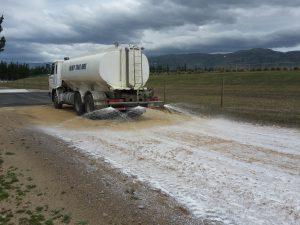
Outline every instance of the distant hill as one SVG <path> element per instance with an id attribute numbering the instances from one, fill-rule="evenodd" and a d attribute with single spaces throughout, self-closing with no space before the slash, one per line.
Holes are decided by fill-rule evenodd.
<path id="1" fill-rule="evenodd" d="M 27 63 L 29 67 L 29 68 L 44 67 L 45 67 L 51 63 Z"/>
<path id="2" fill-rule="evenodd" d="M 177 66 L 181 66 L 185 65 L 189 68 L 202 67 L 224 67 L 237 65 L 242 66 L 244 65 L 245 67 L 250 64 L 252 66 L 264 64 L 272 64 L 274 65 L 279 64 L 283 64 L 300 65 L 300 51 L 283 52 L 275 51 L 270 49 L 266 49 L 256 48 L 258 49 L 243 50 L 232 53 L 220 54 L 207 54 L 201 53 L 179 54 L 175 54 L 156 56 L 150 56 L 149 59 L 150 65 L 154 66 L 157 65 L 167 65 L 171 68 L 176 68 Z"/>

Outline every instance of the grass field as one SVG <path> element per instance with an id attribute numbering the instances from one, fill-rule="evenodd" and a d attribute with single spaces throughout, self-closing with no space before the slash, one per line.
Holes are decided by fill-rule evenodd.
<path id="1" fill-rule="evenodd" d="M 23 79 L 21 79 L 5 83 L 1 83 L 0 81 L 0 88 L 19 88 L 32 89 L 36 89 L 47 90 L 48 88 L 48 76 L 46 75 L 42 75 L 44 76 L 38 76 L 30 77 Z"/>
<path id="2" fill-rule="evenodd" d="M 208 114 L 219 114 L 263 122 L 268 122 L 300 126 L 300 71 L 265 71 L 263 72 L 220 73 L 181 74 L 159 75 L 151 77 L 148 86 L 154 88 L 156 93 L 163 99 L 164 97 L 164 82 L 166 87 L 165 93 L 167 103 L 181 103 L 192 104 L 193 109 Z M 222 77 L 224 81 L 223 98 L 223 108 L 221 108 Z"/>
<path id="3" fill-rule="evenodd" d="M 156 75 L 152 74 L 147 84 L 148 87 L 154 88 L 156 94 L 162 99 L 166 98 L 166 103 L 182 103 L 186 104 L 194 110 L 207 114 L 220 114 L 237 118 L 247 119 L 262 122 L 266 122 L 283 124 L 300 127 L 300 71 L 264 71 L 262 72 L 243 72 L 221 73 L 177 74 L 173 73 Z M 48 89 L 47 76 L 28 78 L 5 84 L 0 84 L 0 87 L 21 88 L 44 89 Z M 222 77 L 224 81 L 223 98 L 223 108 L 221 108 Z M 164 92 L 164 86 L 166 87 Z"/>

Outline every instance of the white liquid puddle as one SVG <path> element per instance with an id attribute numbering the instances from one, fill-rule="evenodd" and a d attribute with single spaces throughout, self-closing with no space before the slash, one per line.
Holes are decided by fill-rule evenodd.
<path id="1" fill-rule="evenodd" d="M 40 127 L 41 130 L 65 141 L 87 155 L 97 158 L 103 158 L 125 173 L 135 175 L 141 180 L 169 194 L 187 207 L 195 216 L 203 219 L 207 218 L 229 224 L 300 224 L 300 130 L 267 126 L 258 126 L 248 123 L 242 123 L 221 119 L 207 119 L 194 117 L 192 120 L 174 125 L 154 126 L 142 129 L 115 130 L 108 127 L 91 131 L 87 130 L 83 131 L 69 130 L 62 127 Z M 131 123 L 138 123 L 136 120 Z"/>

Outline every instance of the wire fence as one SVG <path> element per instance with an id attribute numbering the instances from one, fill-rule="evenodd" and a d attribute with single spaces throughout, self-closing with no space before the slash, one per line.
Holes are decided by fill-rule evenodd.
<path id="1" fill-rule="evenodd" d="M 294 71 L 278 72 L 251 72 L 229 73 L 200 73 L 186 74 L 168 73 L 152 76 L 147 86 L 153 87 L 156 94 L 168 104 L 177 104 L 189 109 L 195 110 L 208 115 L 217 114 L 264 122 L 279 123 L 300 126 L 300 72 Z"/>
<path id="2" fill-rule="evenodd" d="M 242 72 L 249 71 L 247 72 L 254 71 L 287 71 L 300 70 L 300 62 L 279 62 L 273 63 L 275 62 L 255 63 L 230 63 L 214 65 L 212 61 L 210 65 L 196 64 L 186 63 L 181 63 L 179 64 L 175 62 L 170 64 L 159 63 L 151 62 L 150 69 L 151 73 L 156 74 L 167 72 L 185 73 L 188 72 L 204 72 L 202 73 L 211 72 Z"/>

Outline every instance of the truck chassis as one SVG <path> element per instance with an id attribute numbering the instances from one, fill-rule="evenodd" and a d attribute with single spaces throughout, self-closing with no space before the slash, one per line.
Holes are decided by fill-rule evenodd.
<path id="1" fill-rule="evenodd" d="M 61 87 L 53 90 L 49 94 L 54 106 L 57 110 L 63 108 L 63 104 L 72 105 L 76 111 L 77 115 L 81 115 L 87 113 L 100 109 L 111 107 L 121 111 L 126 111 L 131 108 L 139 106 L 150 108 L 155 108 L 163 106 L 163 101 L 161 101 L 156 97 L 153 96 L 153 91 L 148 89 L 140 90 L 126 90 L 106 91 L 106 92 L 86 90 L 84 93 L 77 91 L 73 91 L 67 87 Z"/>

